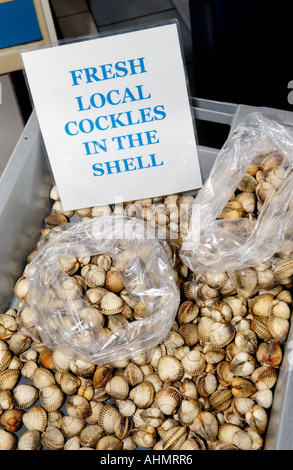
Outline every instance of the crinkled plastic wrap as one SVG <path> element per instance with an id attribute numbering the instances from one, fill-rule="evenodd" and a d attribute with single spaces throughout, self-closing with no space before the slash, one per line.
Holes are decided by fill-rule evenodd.
<path id="1" fill-rule="evenodd" d="M 164 340 L 173 323 L 180 301 L 179 290 L 173 275 L 172 260 L 166 249 L 166 243 L 155 239 L 152 229 L 148 228 L 142 220 L 121 216 L 105 216 L 73 224 L 64 224 L 59 232 L 54 229 L 54 235 L 38 252 L 30 264 L 27 276 L 30 282 L 29 295 L 30 303 L 35 320 L 35 325 L 43 343 L 51 349 L 61 348 L 64 354 L 98 364 L 109 363 L 134 356 L 151 348 Z M 108 255 L 123 278 L 126 291 L 134 303 L 141 302 L 145 308 L 143 317 L 130 322 L 120 317 L 115 319 L 115 305 L 110 302 L 106 317 L 112 319 L 112 330 L 103 327 L 91 310 L 92 306 L 61 266 L 59 260 L 74 257 L 81 258 L 100 254 Z"/>
<path id="2" fill-rule="evenodd" d="M 292 171 L 293 159 L 293 138 L 292 131 L 257 112 L 250 114 L 236 127 L 219 153 L 209 177 L 200 191 L 192 206 L 189 232 L 181 248 L 180 255 L 183 262 L 194 272 L 229 272 L 234 279 L 241 269 L 244 275 L 246 269 L 269 261 L 277 274 L 279 265 L 287 256 L 290 260 L 292 273 L 293 259 L 293 175 Z M 232 210 L 225 215 L 225 209 L 229 208 L 228 200 L 232 202 L 240 188 L 250 192 L 249 179 L 257 181 L 254 190 L 258 212 L 257 216 L 249 214 L 234 219 Z M 263 171 L 257 174 L 257 168 Z M 254 166 L 256 173 L 252 172 Z"/>

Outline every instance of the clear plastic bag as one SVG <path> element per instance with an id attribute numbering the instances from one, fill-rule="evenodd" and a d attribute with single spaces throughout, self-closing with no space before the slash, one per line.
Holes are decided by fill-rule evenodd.
<path id="1" fill-rule="evenodd" d="M 282 265 L 289 262 L 293 274 L 293 257 L 293 135 L 291 130 L 265 117 L 259 111 L 250 114 L 236 127 L 219 153 L 209 177 L 195 199 L 191 209 L 189 231 L 180 250 L 180 259 L 194 272 L 228 272 L 230 277 L 241 288 L 241 277 L 250 272 L 249 268 L 269 262 L 278 280 Z M 244 198 L 248 210 L 243 210 Z M 252 206 L 248 206 L 249 200 Z"/>
<path id="2" fill-rule="evenodd" d="M 63 224 L 52 231 L 47 242 L 37 253 L 29 265 L 27 276 L 29 280 L 29 301 L 35 321 L 36 329 L 44 344 L 51 349 L 59 348 L 70 357 L 82 359 L 95 364 L 109 363 L 134 356 L 147 350 L 164 340 L 173 323 L 180 301 L 179 289 L 173 275 L 172 256 L 166 243 L 155 239 L 154 233 L 142 220 L 121 216 L 104 216 L 72 224 Z M 124 296 L 116 294 L 106 297 L 104 287 L 98 288 L 96 303 L 86 297 L 70 274 L 69 270 L 65 271 L 63 267 L 78 258 L 80 266 L 84 260 L 99 253 L 110 257 L 124 281 Z M 136 306 L 141 313 L 138 318 L 130 322 L 122 314 L 122 306 Z"/>

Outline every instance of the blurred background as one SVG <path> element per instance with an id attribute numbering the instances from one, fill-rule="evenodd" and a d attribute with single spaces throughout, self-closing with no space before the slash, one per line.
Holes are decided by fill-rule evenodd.
<path id="1" fill-rule="evenodd" d="M 259 107 L 264 106 L 293 111 L 293 96 L 289 94 L 293 87 L 293 68 L 291 53 L 293 44 L 288 3 L 283 0 L 267 2 L 262 0 L 105 0 L 0 0 L 0 175 L 3 170 L 32 111 L 32 107 L 19 57 L 20 44 L 41 44 L 58 40 L 103 34 L 119 29 L 153 24 L 159 21 L 177 18 L 179 24 L 186 75 L 190 96 L 227 103 L 246 104 Z M 228 125 L 205 122 L 196 122 L 199 144 L 219 148 L 224 144 L 229 131 Z"/>

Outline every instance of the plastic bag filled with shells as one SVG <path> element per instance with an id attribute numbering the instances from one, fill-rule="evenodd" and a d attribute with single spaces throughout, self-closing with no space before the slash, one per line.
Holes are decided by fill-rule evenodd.
<path id="1" fill-rule="evenodd" d="M 269 262 L 272 267 L 273 273 L 278 280 L 290 277 L 293 273 L 293 138 L 292 131 L 256 112 L 248 115 L 234 130 L 219 153 L 209 177 L 193 203 L 189 231 L 180 252 L 181 260 L 194 272 L 229 272 L 240 290 L 252 292 L 258 282 L 257 273 L 252 273 L 252 277 L 243 281 L 246 269 Z"/>
<path id="2" fill-rule="evenodd" d="M 124 359 L 142 353 L 163 341 L 172 326 L 180 301 L 180 294 L 173 275 L 172 259 L 166 249 L 166 243 L 156 239 L 152 231 L 142 220 L 121 216 L 107 216 L 64 225 L 58 227 L 58 232 L 53 230 L 47 242 L 35 255 L 28 266 L 26 279 L 29 284 L 27 296 L 33 317 L 32 327 L 26 328 L 31 337 L 40 337 L 44 344 L 51 349 L 60 348 L 71 357 L 77 357 L 96 364 L 102 364 L 111 361 Z M 123 295 L 105 285 L 106 268 L 86 262 L 82 274 L 82 261 L 101 254 L 114 272 L 119 273 L 123 286 Z M 114 283 L 114 275 L 108 283 Z"/>

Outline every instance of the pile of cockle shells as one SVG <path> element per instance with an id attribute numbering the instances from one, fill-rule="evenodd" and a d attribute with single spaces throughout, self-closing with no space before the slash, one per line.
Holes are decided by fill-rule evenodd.
<path id="1" fill-rule="evenodd" d="M 162 450 L 257 450 L 263 447 L 273 395 L 289 327 L 292 305 L 291 291 L 293 270 L 293 260 L 281 258 L 274 267 L 267 263 L 246 269 L 232 278 L 225 272 L 193 273 L 178 259 L 174 272 L 183 297 L 174 322 L 165 340 L 149 351 L 129 359 L 98 365 L 67 357 L 61 349 L 50 350 L 40 341 L 34 341 L 24 333 L 31 320 L 29 304 L 25 302 L 25 272 L 14 288 L 19 305 L 0 315 L 0 449 L 109 450 L 133 450 L 138 447 Z M 136 201 L 113 210 L 110 206 L 85 209 L 75 212 L 80 219 L 118 213 L 134 216 L 149 214 L 155 225 L 165 220 L 172 230 L 180 226 L 179 208 L 185 196 L 173 195 L 156 200 Z M 242 182 L 221 216 L 229 218 L 229 210 L 238 211 L 240 217 L 257 217 L 258 193 L 254 180 L 253 192 Z M 63 212 L 55 185 L 50 193 L 53 200 L 53 213 L 46 218 L 41 238 L 34 249 L 38 250 L 45 242 L 45 237 L 53 227 L 69 220 L 75 214 Z M 123 291 L 123 285 L 109 259 L 102 254 L 88 263 L 98 266 L 102 263 L 106 278 L 109 273 L 121 284 L 112 292 L 119 297 Z M 246 173 L 256 179 L 257 172 L 262 172 L 267 182 L 270 169 L 258 166 L 253 171 L 251 166 Z M 279 168 L 276 158 L 271 158 L 270 168 Z M 128 305 L 127 312 L 132 315 L 134 310 Z M 188 219 L 186 209 L 182 224 Z M 74 266 L 71 276 L 77 276 Z M 193 200 L 187 196 L 187 205 Z M 34 252 L 27 257 L 29 262 Z M 19 295 L 20 283 L 23 289 Z M 244 180 L 252 180 L 246 175 Z"/>

